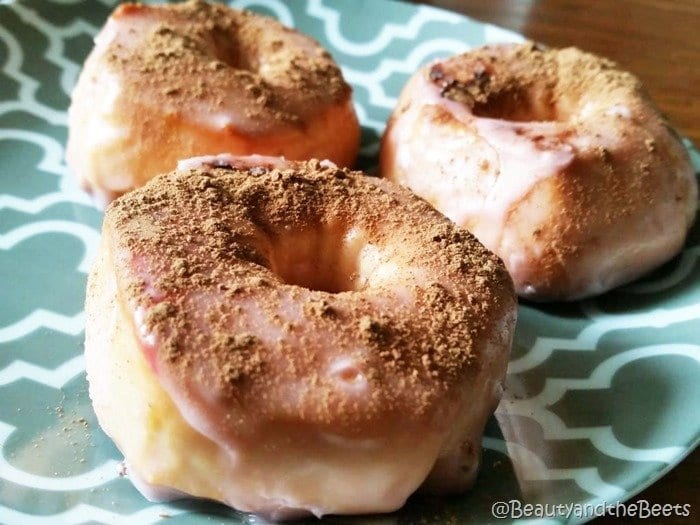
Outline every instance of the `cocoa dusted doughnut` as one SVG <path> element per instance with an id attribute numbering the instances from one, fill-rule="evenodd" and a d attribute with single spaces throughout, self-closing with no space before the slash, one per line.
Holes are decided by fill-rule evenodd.
<path id="1" fill-rule="evenodd" d="M 503 259 L 521 296 L 537 300 L 569 300 L 598 294 L 634 279 L 673 257 L 682 247 L 697 210 L 697 183 L 687 152 L 633 75 L 619 70 L 614 62 L 574 49 L 548 49 L 531 44 L 489 46 L 428 65 L 413 76 L 404 89 L 384 135 L 381 153 L 381 174 L 388 179 L 406 185 L 475 236 Z"/>
<path id="2" fill-rule="evenodd" d="M 178 159 L 190 156 L 223 153 L 280 155 L 290 159 L 327 158 L 342 166 L 352 166 L 358 153 L 360 132 L 351 97 L 351 90 L 331 56 L 314 40 L 265 16 L 195 0 L 173 5 L 122 4 L 115 10 L 97 37 L 73 93 L 69 114 L 68 164 L 87 189 L 104 202 L 143 184 L 156 174 L 172 169 Z"/>
<path id="3" fill-rule="evenodd" d="M 516 318 L 516 301 L 511 281 L 501 261 L 468 234 L 404 188 L 323 162 L 286 162 L 280 159 L 218 157 L 195 159 L 114 201 L 106 211 L 101 247 L 87 287 L 85 352 L 90 394 L 100 423 L 126 456 L 129 475 L 151 499 L 190 494 L 277 519 L 308 515 L 388 512 L 397 509 L 418 488 L 440 493 L 465 490 L 476 474 L 484 425 L 500 398 Z"/>

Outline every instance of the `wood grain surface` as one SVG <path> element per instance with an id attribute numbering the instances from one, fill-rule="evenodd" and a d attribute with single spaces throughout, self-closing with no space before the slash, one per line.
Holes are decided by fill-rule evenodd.
<path id="1" fill-rule="evenodd" d="M 496 24 L 516 31 L 531 39 L 556 47 L 573 45 L 615 60 L 623 68 L 632 72 L 640 78 L 661 110 L 681 133 L 700 146 L 700 0 L 420 0 L 413 3 L 422 3 L 457 11 L 476 19 Z M 651 525 L 688 525 L 700 522 L 700 450 L 696 450 L 675 469 L 630 501 L 646 500 L 652 503 L 691 503 L 691 517 L 664 517 L 644 519 L 605 517 L 594 520 L 593 525 L 604 525 L 616 523 L 643 523 Z"/>

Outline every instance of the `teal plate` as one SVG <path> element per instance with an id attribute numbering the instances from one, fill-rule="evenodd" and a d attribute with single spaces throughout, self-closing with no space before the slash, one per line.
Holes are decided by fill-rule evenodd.
<path id="1" fill-rule="evenodd" d="M 99 428 L 89 402 L 82 354 L 84 285 L 92 253 L 98 241 L 101 213 L 77 187 L 63 160 L 69 94 L 95 34 L 108 15 L 111 2 L 0 0 L 0 42 L 0 480 L 0 522 L 22 524 L 89 523 L 150 523 L 168 518 L 168 523 L 253 523 L 260 520 L 210 503 L 186 501 L 165 505 L 148 503 L 119 472 L 120 454 Z M 643 280 L 595 299 L 566 305 L 534 306 L 522 303 L 505 398 L 487 427 L 482 470 L 475 488 L 463 496 L 447 498 L 413 497 L 401 511 L 386 516 L 325 518 L 327 523 L 504 523 L 518 517 L 518 502 L 551 504 L 538 510 L 549 515 L 527 523 L 585 522 L 603 511 L 602 505 L 624 501 L 660 477 L 695 447 L 700 435 L 700 228 L 696 225 L 682 254 Z M 335 56 L 355 90 L 355 98 L 363 129 L 363 167 L 375 165 L 379 136 L 407 76 L 425 61 L 489 42 L 522 40 L 518 35 L 444 11 L 383 0 L 306 0 L 302 1 L 240 0 L 232 4 L 269 14 L 318 38 Z M 498 501 L 511 501 L 511 519 L 499 519 Z M 688 145 L 696 167 L 700 170 L 700 155 Z M 555 504 L 587 504 L 564 509 Z"/>

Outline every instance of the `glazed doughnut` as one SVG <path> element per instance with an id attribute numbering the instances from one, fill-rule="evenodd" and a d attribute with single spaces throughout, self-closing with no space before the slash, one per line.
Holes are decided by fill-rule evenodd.
<path id="1" fill-rule="evenodd" d="M 189 156 L 222 153 L 281 155 L 290 159 L 327 158 L 342 166 L 352 166 L 358 153 L 360 132 L 351 97 L 351 90 L 331 56 L 315 41 L 265 16 L 200 1 L 191 1 L 176 5 L 120 4 L 97 37 L 73 93 L 69 114 L 67 161 L 83 185 L 105 203 L 176 165 L 177 160 Z"/>
<path id="2" fill-rule="evenodd" d="M 420 486 L 435 493 L 463 490 L 472 482 L 477 468 L 484 425 L 500 397 L 516 315 L 516 298 L 504 265 L 472 237 L 404 188 L 323 162 L 285 162 L 279 159 L 210 157 L 192 161 L 113 202 L 107 210 L 98 258 L 89 279 L 86 306 L 86 361 L 91 397 L 100 423 L 126 456 L 129 474 L 149 498 L 163 498 L 185 494 L 211 499 L 274 519 L 312 515 L 386 512 L 397 509 Z"/>
<path id="3" fill-rule="evenodd" d="M 430 64 L 415 74 L 405 87 L 385 133 L 381 153 L 381 175 L 407 186 L 458 224 L 470 230 L 485 246 L 503 258 L 520 296 L 536 300 L 570 300 L 598 294 L 629 281 L 670 259 L 681 249 L 697 208 L 697 184 L 685 147 L 648 98 L 638 80 L 608 60 L 574 49 L 544 49 L 530 43 L 486 47 Z"/>

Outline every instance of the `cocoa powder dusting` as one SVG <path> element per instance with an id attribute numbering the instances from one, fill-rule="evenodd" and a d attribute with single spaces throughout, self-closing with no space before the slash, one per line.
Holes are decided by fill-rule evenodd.
<path id="1" fill-rule="evenodd" d="M 437 63 L 427 70 L 428 79 L 440 88 L 441 96 L 467 105 L 476 114 L 512 120 L 560 120 L 567 117 L 565 107 L 593 93 L 600 105 L 605 105 L 605 99 L 616 100 L 621 91 L 641 94 L 641 86 L 638 80 L 629 73 L 619 70 L 614 62 L 573 48 L 560 49 L 548 48 L 529 42 L 520 45 L 500 46 L 485 46 Z"/>
<path id="2" fill-rule="evenodd" d="M 350 88 L 330 55 L 315 41 L 282 25 L 271 18 L 213 3 L 191 0 L 180 4 L 150 6 L 139 4 L 122 4 L 111 17 L 118 27 L 123 27 L 121 35 L 111 41 L 105 54 L 108 66 L 126 81 L 122 83 L 124 96 L 146 107 L 156 104 L 163 107 L 164 114 L 203 111 L 233 113 L 240 119 L 239 125 L 260 129 L 276 125 L 300 125 L 322 105 L 342 102 L 350 96 Z M 132 17 L 139 20 L 138 31 L 133 29 L 130 21 Z"/>
<path id="3" fill-rule="evenodd" d="M 107 210 L 104 227 L 124 263 L 115 269 L 120 287 L 128 293 L 130 307 L 146 311 L 144 326 L 155 339 L 156 365 L 170 380 L 206 393 L 206 398 L 253 404 L 256 417 L 286 413 L 301 414 L 305 420 L 335 425 L 350 434 L 369 420 L 376 421 L 406 411 L 416 418 L 430 417 L 442 398 L 453 394 L 479 370 L 484 336 L 515 301 L 511 281 L 501 262 L 465 231 L 459 229 L 419 198 L 382 180 L 312 161 L 293 163 L 284 168 L 248 168 L 207 167 L 162 175 L 114 202 Z M 351 228 L 359 230 L 378 251 L 391 250 L 391 261 L 400 268 L 420 268 L 430 281 L 410 278 L 334 293 L 308 289 L 282 280 L 271 264 L 282 237 L 312 232 L 320 236 L 340 227 L 339 239 Z M 353 359 L 369 383 L 369 394 L 362 402 L 348 396 L 329 372 L 334 356 Z M 403 305 L 395 294 L 397 285 L 413 298 Z M 288 399 L 289 384 L 295 384 L 296 400 Z"/>
<path id="4" fill-rule="evenodd" d="M 546 227 L 533 233 L 542 249 L 538 270 L 539 290 L 554 289 L 571 279 L 570 262 L 579 259 L 581 247 L 597 241 L 590 232 L 605 231 L 609 225 L 631 220 L 658 197 L 658 173 L 668 170 L 669 156 L 655 142 L 651 134 L 667 125 L 635 76 L 620 69 L 613 61 L 573 48 L 557 49 L 543 47 L 529 42 L 524 44 L 485 46 L 434 64 L 423 70 L 424 78 L 439 90 L 442 97 L 465 105 L 474 116 L 524 123 L 511 125 L 517 135 L 528 140 L 539 151 L 563 151 L 572 153 L 572 161 L 552 179 L 550 198 L 556 211 L 549 219 Z M 454 118 L 446 109 L 436 114 L 431 123 L 439 126 Z M 536 121 L 551 122 L 552 133 L 548 136 L 529 124 Z"/>

